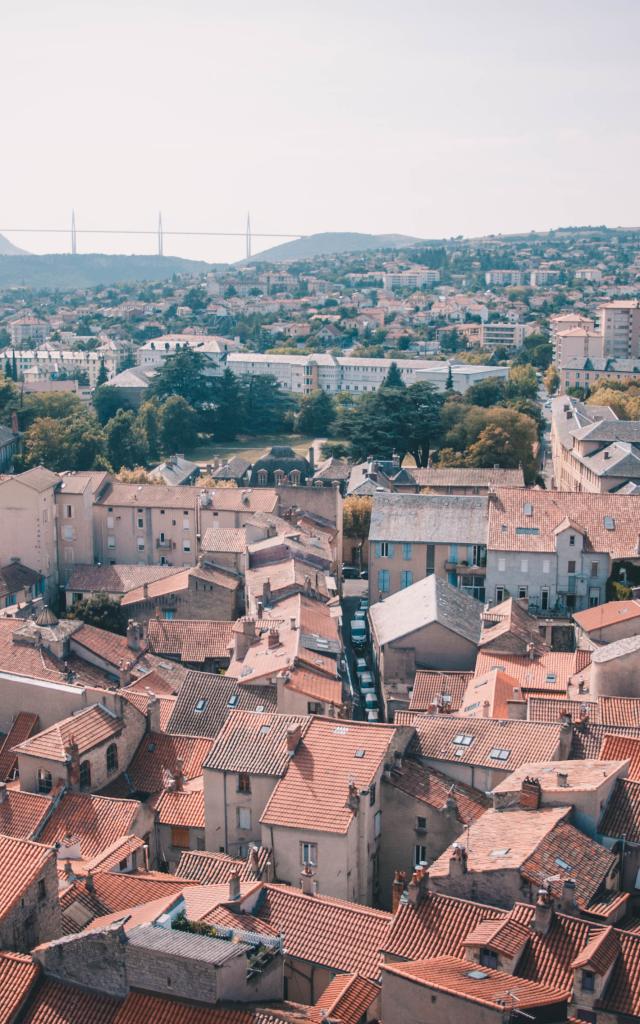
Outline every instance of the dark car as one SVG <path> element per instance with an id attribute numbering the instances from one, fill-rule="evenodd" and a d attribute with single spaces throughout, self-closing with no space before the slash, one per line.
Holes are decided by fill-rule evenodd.
<path id="1" fill-rule="evenodd" d="M 353 580 L 358 579 L 360 575 L 359 571 L 356 567 L 351 565 L 343 564 L 342 567 L 342 578 L 346 580 Z"/>

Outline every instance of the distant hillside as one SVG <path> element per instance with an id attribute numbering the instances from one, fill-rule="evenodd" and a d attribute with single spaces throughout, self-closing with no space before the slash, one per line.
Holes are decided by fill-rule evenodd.
<path id="1" fill-rule="evenodd" d="M 208 271 L 211 267 L 207 262 L 152 255 L 62 254 L 44 255 L 0 256 L 0 287 L 23 286 L 34 288 L 80 288 L 140 281 L 152 281 L 165 280 L 175 274 L 196 274 Z"/>
<path id="2" fill-rule="evenodd" d="M 16 246 L 8 240 L 5 236 L 0 234 L 0 256 L 7 256 L 28 255 L 27 251 Z"/>
<path id="3" fill-rule="evenodd" d="M 311 235 L 275 246 L 258 254 L 249 261 L 241 262 L 254 262 L 258 261 L 277 262 L 309 258 L 320 256 L 385 248 L 398 248 L 422 241 L 415 237 L 397 234 L 372 235 L 349 232 L 326 232 Z"/>

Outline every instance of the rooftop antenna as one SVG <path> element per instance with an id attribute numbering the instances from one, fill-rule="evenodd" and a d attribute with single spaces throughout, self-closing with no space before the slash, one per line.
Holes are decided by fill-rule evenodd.
<path id="1" fill-rule="evenodd" d="M 77 252 L 77 238 L 76 231 L 75 214 L 75 210 L 72 209 L 71 226 L 71 253 L 75 255 Z"/>
<path id="2" fill-rule="evenodd" d="M 246 233 L 246 258 L 248 259 L 252 256 L 251 249 L 251 232 L 250 217 L 250 213 L 247 214 Z"/>
<path id="3" fill-rule="evenodd" d="M 159 211 L 158 220 L 158 256 L 163 256 L 163 236 L 162 215 Z"/>

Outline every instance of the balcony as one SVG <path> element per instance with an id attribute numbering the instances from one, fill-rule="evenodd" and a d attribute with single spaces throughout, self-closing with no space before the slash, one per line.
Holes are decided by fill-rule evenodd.
<path id="1" fill-rule="evenodd" d="M 156 541 L 156 548 L 166 550 L 171 550 L 175 548 L 175 544 L 172 540 L 168 539 L 164 539 L 158 538 Z"/>
<path id="2" fill-rule="evenodd" d="M 445 571 L 450 572 L 455 572 L 459 575 L 475 575 L 486 576 L 486 560 L 479 565 L 470 565 L 465 561 L 452 562 L 447 560 L 444 564 Z"/>

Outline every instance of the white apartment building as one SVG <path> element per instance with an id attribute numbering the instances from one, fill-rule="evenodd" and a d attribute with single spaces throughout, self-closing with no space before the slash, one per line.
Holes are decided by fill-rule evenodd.
<path id="1" fill-rule="evenodd" d="M 440 273 L 436 270 L 425 268 L 422 268 L 413 270 L 389 272 L 382 275 L 384 290 L 405 289 L 419 289 L 425 286 L 439 282 L 440 278 Z"/>
<path id="2" fill-rule="evenodd" d="M 510 286 L 518 286 L 524 284 L 525 276 L 523 271 L 508 269 L 495 269 L 485 272 L 485 281 L 487 285 Z"/>
<path id="3" fill-rule="evenodd" d="M 530 273 L 530 283 L 531 287 L 539 287 L 548 285 L 557 282 L 560 276 L 560 271 L 558 270 L 547 268 L 538 268 Z"/>
<path id="4" fill-rule="evenodd" d="M 600 331 L 603 337 L 604 356 L 615 358 L 637 358 L 640 354 L 640 300 L 616 300 L 602 305 L 598 307 Z"/>
<path id="5" fill-rule="evenodd" d="M 463 394 L 473 385 L 488 379 L 498 378 L 506 380 L 508 378 L 509 368 L 505 366 L 498 366 L 478 365 L 463 363 L 440 362 L 427 369 L 417 371 L 417 380 L 433 384 L 440 391 L 445 391 L 450 368 L 454 391 Z"/>
<path id="6" fill-rule="evenodd" d="M 9 331 L 11 342 L 14 347 L 20 347 L 25 344 L 33 344 L 38 345 L 46 341 L 50 333 L 50 328 L 48 322 L 30 314 L 16 318 L 9 323 Z"/>
<path id="7" fill-rule="evenodd" d="M 481 325 L 480 344 L 484 347 L 493 347 L 500 346 L 516 348 L 521 347 L 525 337 L 535 329 L 535 324 L 511 323 L 486 323 Z"/>
<path id="8" fill-rule="evenodd" d="M 113 377 L 117 372 L 120 359 L 120 353 L 110 348 L 87 351 L 71 349 L 59 350 L 47 348 L 25 350 L 16 348 L 8 348 L 0 353 L 0 360 L 14 362 L 19 378 L 29 383 L 45 380 L 54 380 L 61 376 L 73 377 L 81 373 L 86 374 L 91 388 L 95 387 L 102 363 L 104 363 L 108 378 Z"/>
<path id="9" fill-rule="evenodd" d="M 603 357 L 603 339 L 601 334 L 594 330 L 590 330 L 580 327 L 574 327 L 553 334 L 554 362 L 558 368 L 564 367 L 569 360 L 587 358 L 591 359 Z"/>
<path id="10" fill-rule="evenodd" d="M 394 360 L 381 358 L 336 357 L 328 353 L 317 353 L 309 355 L 242 353 L 229 353 L 226 364 L 237 375 L 273 375 L 282 389 L 298 394 L 308 394 L 315 390 L 323 390 L 334 395 L 342 391 L 358 393 L 375 391 L 381 386 Z M 420 372 L 434 368 L 442 370 L 444 363 L 418 359 L 407 359 L 396 362 L 405 385 L 409 385 L 423 379 Z"/>
<path id="11" fill-rule="evenodd" d="M 602 281 L 603 274 L 601 270 L 595 267 L 593 268 L 580 268 L 575 271 L 575 276 L 576 280 L 582 280 L 596 283 Z"/>
<path id="12" fill-rule="evenodd" d="M 236 350 L 239 346 L 238 341 L 219 336 L 200 334 L 168 334 L 150 340 L 138 349 L 136 355 L 137 365 L 141 366 L 146 369 L 154 369 L 162 365 L 169 356 L 175 355 L 179 349 L 186 348 L 199 352 L 211 363 L 214 371 L 221 371 L 224 367 L 224 362 L 228 352 Z"/>

